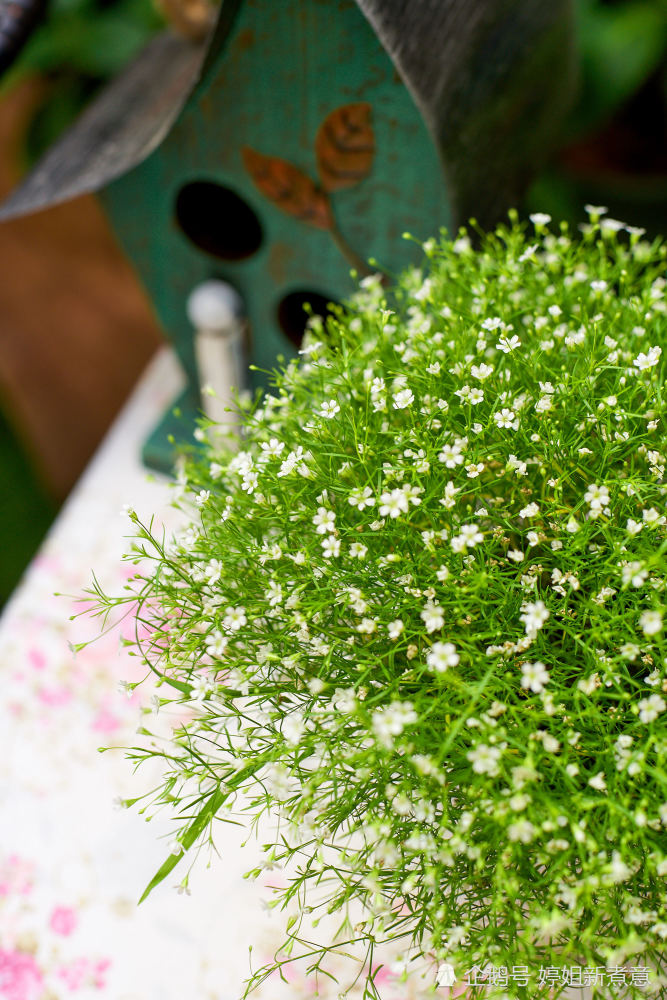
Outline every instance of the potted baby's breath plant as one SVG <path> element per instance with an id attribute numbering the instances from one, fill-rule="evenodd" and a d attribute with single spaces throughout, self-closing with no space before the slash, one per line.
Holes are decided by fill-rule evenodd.
<path id="1" fill-rule="evenodd" d="M 144 631 L 137 650 L 159 677 L 159 703 L 187 703 L 193 709 L 165 754 L 165 778 L 154 797 L 174 810 L 178 845 L 148 887 L 155 885 L 215 831 L 215 818 L 243 797 L 245 823 L 269 812 L 280 817 L 279 835 L 265 847 L 268 864 L 284 864 L 290 874 L 277 902 L 292 907 L 282 950 L 248 982 L 248 992 L 289 958 L 326 973 L 328 952 L 360 944 L 368 959 L 364 996 L 380 995 L 374 964 L 383 941 L 400 946 L 405 977 L 431 961 L 433 990 L 466 981 L 470 996 L 551 998 L 576 985 L 605 997 L 666 996 L 667 878 L 666 464 L 667 438 L 663 345 L 667 336 L 666 247 L 589 205 L 589 221 L 576 236 L 541 214 L 471 238 L 465 231 L 425 242 L 423 262 L 386 289 L 380 276 L 363 279 L 357 295 L 326 322 L 313 316 L 300 358 L 271 375 L 271 389 L 242 410 L 240 440 L 226 452 L 204 425 L 202 448 L 186 464 L 178 503 L 189 513 L 187 526 L 167 543 L 133 515 L 137 540 L 128 558 L 141 561 L 129 593 L 117 600 L 96 593 L 99 613 L 135 601 Z M 311 929 L 322 913 L 337 918 L 337 931 L 313 945 Z"/>

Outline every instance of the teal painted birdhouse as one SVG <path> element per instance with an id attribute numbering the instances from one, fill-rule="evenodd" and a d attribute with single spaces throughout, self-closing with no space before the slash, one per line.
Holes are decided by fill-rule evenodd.
<path id="1" fill-rule="evenodd" d="M 513 5 L 500 0 L 357 0 L 224 0 L 209 39 L 198 44 L 168 34 L 158 39 L 95 103 L 47 156 L 1 211 L 5 218 L 87 190 L 98 189 L 117 234 L 143 282 L 187 375 L 188 389 L 178 405 L 185 418 L 174 425 L 169 413 L 145 449 L 148 462 L 162 467 L 170 464 L 169 434 L 184 436 L 201 406 L 202 354 L 196 350 L 188 299 L 193 289 L 213 278 L 234 289 L 232 314 L 242 314 L 249 334 L 245 354 L 260 370 L 297 351 L 307 320 L 306 303 L 319 313 L 353 291 L 352 270 L 361 275 L 380 270 L 389 278 L 415 258 L 415 246 L 401 238 L 405 230 L 423 238 L 475 216 L 486 226 L 515 202 L 549 145 L 571 92 L 571 14 L 569 0 L 518 0 Z"/>

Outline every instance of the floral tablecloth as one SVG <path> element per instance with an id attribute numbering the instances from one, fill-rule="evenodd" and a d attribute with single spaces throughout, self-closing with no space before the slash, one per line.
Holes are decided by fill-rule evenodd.
<path id="1" fill-rule="evenodd" d="M 225 825 L 210 867 L 201 859 L 190 878 L 190 895 L 175 891 L 182 876 L 179 868 L 138 907 L 136 900 L 169 851 L 169 818 L 156 814 L 149 823 L 137 810 L 118 807 L 121 800 L 151 788 L 151 774 L 141 770 L 135 775 L 122 748 L 99 753 L 99 747 L 131 747 L 152 694 L 150 684 L 143 685 L 128 698 L 121 683 L 142 677 L 141 665 L 121 648 L 122 624 L 76 654 L 69 647 L 99 633 L 99 624 L 74 616 L 83 608 L 80 598 L 95 573 L 109 592 L 119 592 L 130 569 L 121 559 L 131 527 L 122 507 L 129 503 L 141 515 L 159 514 L 168 529 L 176 517 L 167 480 L 147 474 L 140 464 L 140 445 L 178 391 L 183 380 L 174 357 L 166 350 L 157 355 L 65 507 L 0 620 L 1 715 L 0 794 L 0 999 L 5 1000 L 91 1000 L 238 1000 L 249 972 L 249 945 L 254 967 L 265 963 L 279 942 L 280 916 L 268 909 L 272 872 L 259 884 L 243 880 L 243 873 L 259 861 L 260 853 L 252 839 L 242 848 L 244 829 Z M 310 997 L 316 984 L 296 967 L 285 969 L 287 983 L 267 982 L 256 997 Z M 412 997 L 387 966 L 381 973 L 388 997 Z M 336 997 L 342 987 L 320 982 L 320 997 Z"/>

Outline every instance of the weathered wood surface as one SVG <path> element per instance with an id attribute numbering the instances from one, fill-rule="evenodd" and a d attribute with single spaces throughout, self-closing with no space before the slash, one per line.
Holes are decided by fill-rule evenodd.
<path id="1" fill-rule="evenodd" d="M 234 285 L 245 301 L 253 334 L 252 360 L 261 369 L 272 369 L 277 355 L 295 352 L 278 315 L 287 295 L 303 291 L 339 301 L 351 292 L 350 259 L 355 254 L 365 267 L 369 257 L 394 274 L 419 258 L 419 247 L 400 238 L 405 230 L 425 238 L 450 221 L 447 195 L 437 154 L 421 116 L 389 57 L 354 0 L 246 0 L 241 4 L 223 50 L 211 63 L 211 70 L 194 92 L 166 140 L 145 162 L 106 188 L 103 198 L 122 242 L 146 284 L 160 318 L 176 343 L 191 384 L 197 385 L 191 330 L 185 315 L 185 301 L 193 286 L 213 276 Z M 361 137 L 364 162 L 350 182 L 326 193 L 321 174 L 325 158 L 321 131 L 336 122 L 339 145 L 342 120 Z M 248 245 L 249 220 L 256 218 L 259 240 Z M 230 194 L 229 211 L 217 192 Z M 368 157 L 370 127 L 374 154 Z"/>
<path id="2" fill-rule="evenodd" d="M 472 215 L 488 227 L 512 205 L 517 204 L 525 187 L 545 159 L 558 137 L 559 126 L 571 103 L 576 85 L 573 0 L 357 0 L 403 77 L 433 137 L 443 165 L 454 223 L 465 223 Z"/>
<path id="3" fill-rule="evenodd" d="M 145 159 L 164 139 L 177 118 L 199 76 L 207 48 L 205 44 L 195 44 L 165 31 L 151 41 L 138 57 L 99 95 L 61 139 L 57 141 L 23 183 L 0 208 L 0 220 L 28 213 L 101 188 Z"/>
<path id="4" fill-rule="evenodd" d="M 491 225 L 520 195 L 550 149 L 572 97 L 575 81 L 572 0 L 362 0 L 356 0 L 401 74 L 430 131 L 442 163 L 453 220 L 458 224 L 473 215 L 484 225 Z M 223 0 L 211 41 L 195 45 L 167 33 L 153 40 L 133 64 L 112 83 L 0 209 L 0 220 L 101 188 L 145 159 L 167 135 L 200 77 L 213 68 L 243 0 Z M 313 47 L 326 46 L 326 39 L 312 39 Z"/>

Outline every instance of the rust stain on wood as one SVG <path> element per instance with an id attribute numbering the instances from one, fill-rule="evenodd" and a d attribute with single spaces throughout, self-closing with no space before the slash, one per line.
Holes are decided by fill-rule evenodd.
<path id="1" fill-rule="evenodd" d="M 252 48 L 255 43 L 255 34 L 254 30 L 250 28 L 241 30 L 235 40 L 234 45 L 239 52 L 244 52 Z"/>
<path id="2" fill-rule="evenodd" d="M 372 167 L 375 151 L 375 139 L 371 121 L 371 106 L 367 101 L 339 106 L 325 118 L 318 130 L 315 143 L 318 170 L 323 189 L 330 192 L 356 185 L 368 175 Z"/>
<path id="3" fill-rule="evenodd" d="M 278 285 L 284 284 L 288 279 L 289 272 L 295 256 L 294 249 L 292 245 L 286 242 L 277 240 L 272 243 L 269 252 L 267 264 L 269 273 L 273 281 Z"/>
<path id="4" fill-rule="evenodd" d="M 308 176 L 289 162 L 276 157 L 268 157 L 246 146 L 242 150 L 244 165 L 256 186 L 264 196 L 284 212 L 319 229 L 331 230 L 333 222 L 329 200 L 325 192 L 318 188 Z"/>

